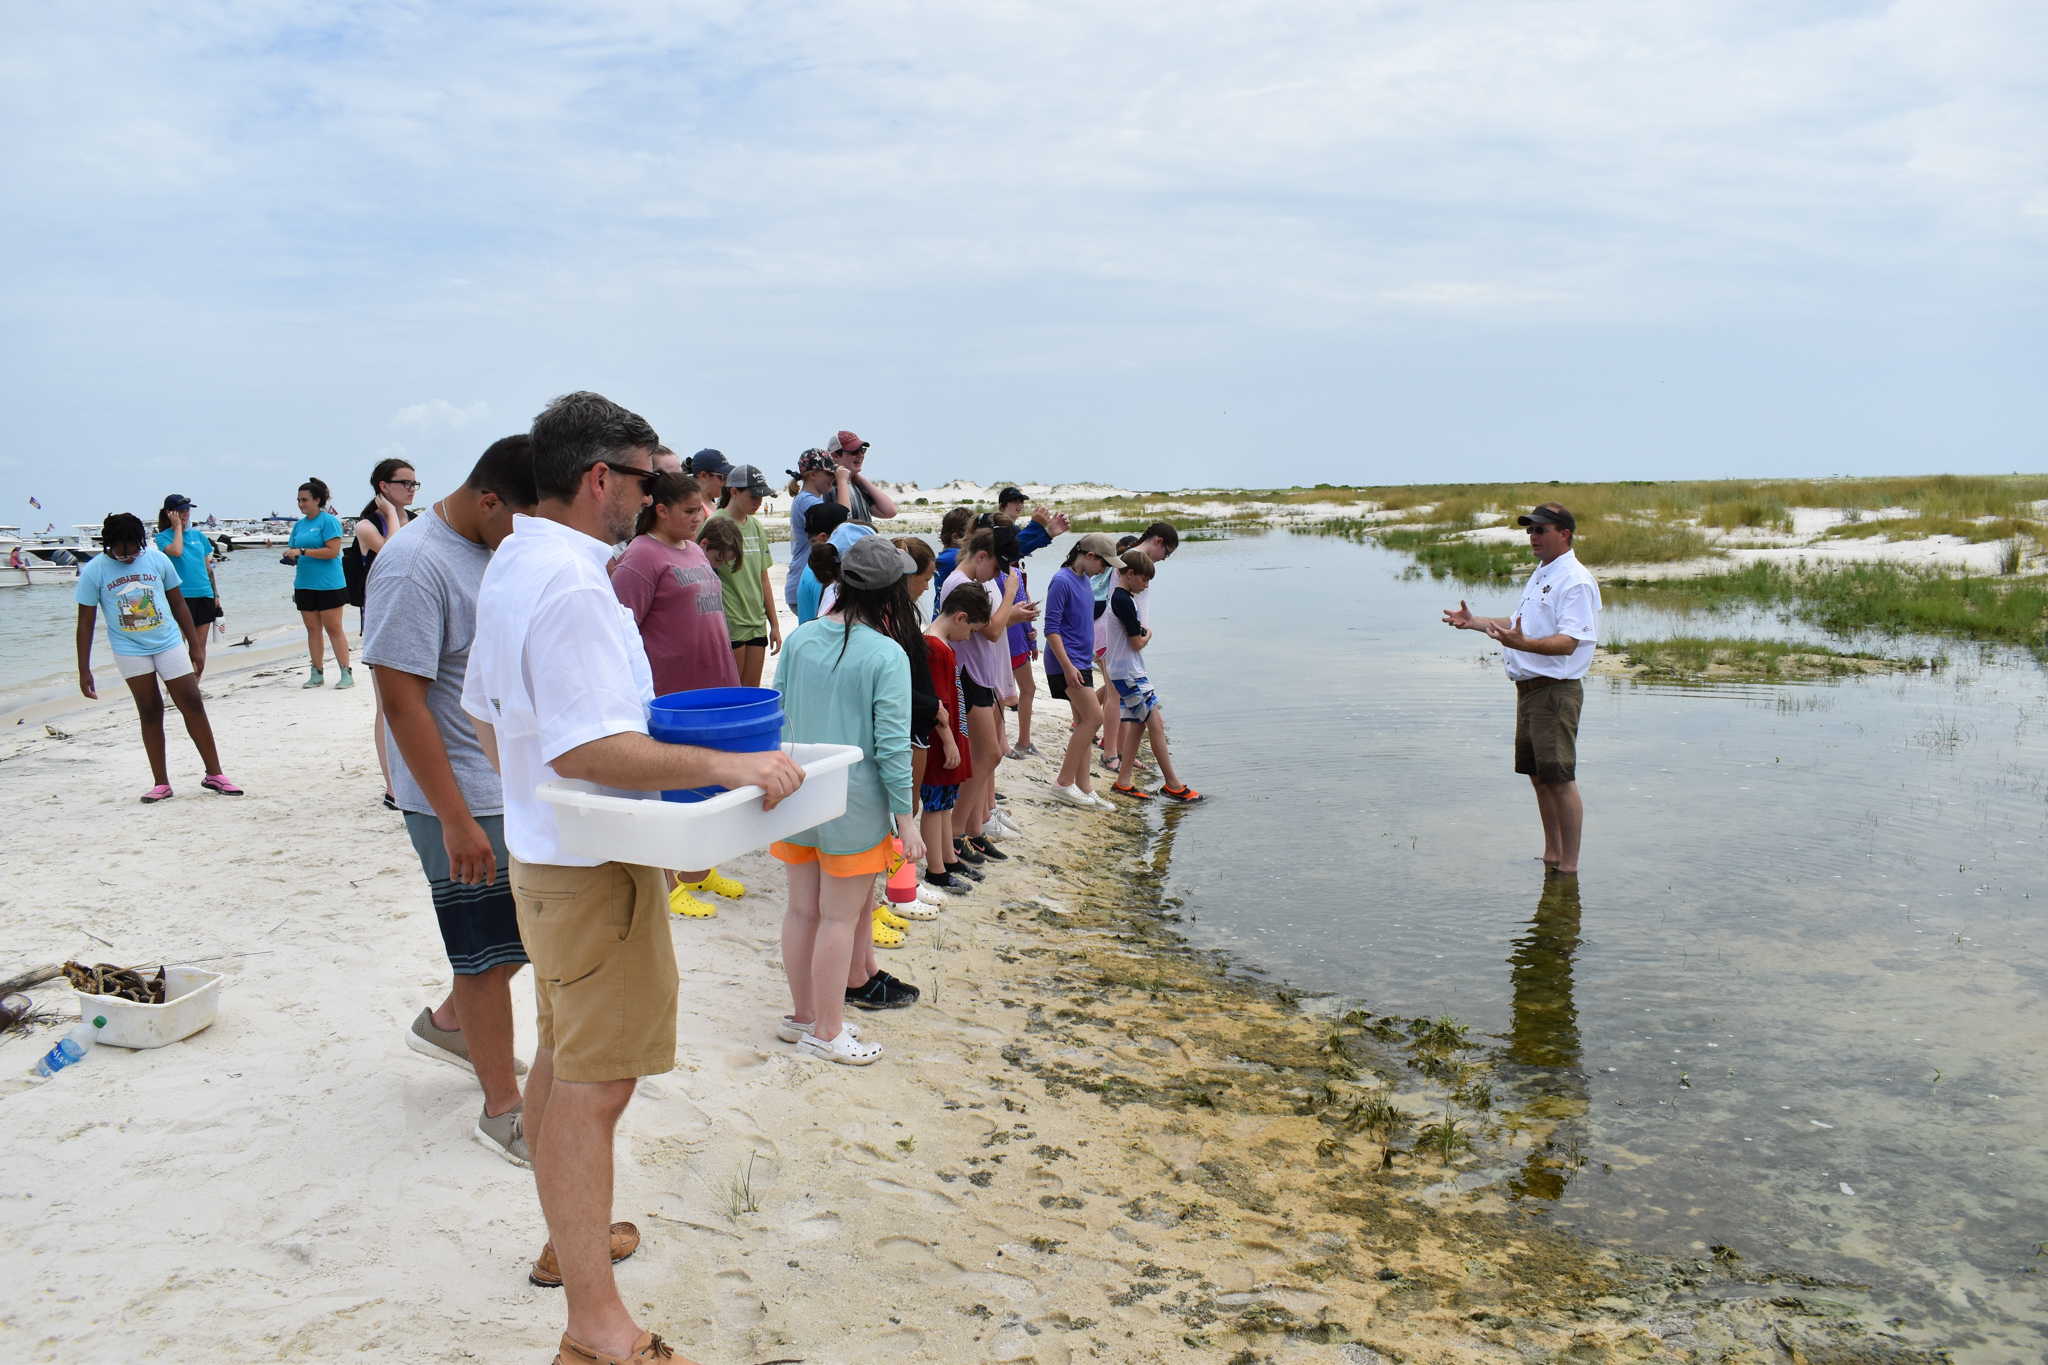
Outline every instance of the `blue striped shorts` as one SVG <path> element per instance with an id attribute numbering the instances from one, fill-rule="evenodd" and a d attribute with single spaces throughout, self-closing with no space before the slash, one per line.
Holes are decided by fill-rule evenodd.
<path id="1" fill-rule="evenodd" d="M 475 817 L 490 839 L 497 862 L 497 880 L 489 886 L 467 885 L 453 881 L 441 823 L 436 816 L 406 811 L 403 817 L 428 882 L 446 954 L 455 975 L 475 975 L 505 964 L 526 964 L 529 960 L 519 932 L 516 909 L 509 883 L 510 857 L 504 842 L 502 814 Z"/>

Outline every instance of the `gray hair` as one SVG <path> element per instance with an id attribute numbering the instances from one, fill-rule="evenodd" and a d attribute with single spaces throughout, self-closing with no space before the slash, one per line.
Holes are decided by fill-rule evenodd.
<path id="1" fill-rule="evenodd" d="M 592 391 L 578 391 L 555 398 L 533 421 L 531 432 L 535 489 L 542 500 L 574 501 L 584 473 L 598 463 L 631 463 L 620 459 L 624 452 L 640 447 L 652 451 L 661 441 L 647 420 Z"/>

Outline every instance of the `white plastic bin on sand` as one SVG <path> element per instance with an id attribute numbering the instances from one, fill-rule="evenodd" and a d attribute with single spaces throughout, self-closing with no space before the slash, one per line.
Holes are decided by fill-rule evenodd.
<path id="1" fill-rule="evenodd" d="M 562 850 L 576 856 L 671 869 L 714 867 L 737 855 L 764 848 L 845 813 L 848 770 L 864 756 L 858 745 L 784 744 L 784 751 L 807 772 L 805 784 L 771 811 L 762 809 L 763 789 L 749 785 L 694 803 L 613 797 L 582 781 L 559 779 L 536 788 L 537 797 L 554 805 Z"/>
<path id="2" fill-rule="evenodd" d="M 223 975 L 191 967 L 166 966 L 166 1002 L 160 1005 L 144 1004 L 115 997 L 75 992 L 83 1019 L 104 1016 L 108 1021 L 97 1038 L 98 1043 L 134 1049 L 158 1048 L 190 1036 L 214 1023 Z"/>

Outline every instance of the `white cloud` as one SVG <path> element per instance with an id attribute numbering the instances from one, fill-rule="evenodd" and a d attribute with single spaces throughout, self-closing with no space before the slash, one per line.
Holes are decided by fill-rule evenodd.
<path id="1" fill-rule="evenodd" d="M 435 399 L 428 402 L 398 408 L 392 420 L 392 427 L 412 426 L 444 431 L 459 432 L 488 416 L 489 404 L 479 401 L 464 407 L 458 407 L 442 399 Z M 397 454 L 405 454 L 403 447 L 398 447 Z"/>
<path id="2" fill-rule="evenodd" d="M 1566 294 L 1493 283 L 1443 282 L 1413 285 L 1384 292 L 1384 297 L 1394 301 L 1436 307 L 1459 308 L 1476 308 L 1519 303 L 1561 301 L 1570 297 Z"/>
<path id="3" fill-rule="evenodd" d="M 309 432 L 306 464 L 338 471 L 395 433 L 454 464 L 564 390 L 596 386 L 642 409 L 677 449 L 714 445 L 773 467 L 843 425 L 875 440 L 877 474 L 939 483 L 1003 449 L 998 412 L 1031 421 L 1048 479 L 1089 477 L 1135 486 L 1236 477 L 1220 451 L 1255 443 L 1289 480 L 1403 476 L 1413 446 L 1475 478 L 1529 449 L 1565 451 L 1552 476 L 1638 471 L 1648 449 L 1675 474 L 1731 472 L 1727 448 L 1767 469 L 1970 458 L 1998 468 L 2039 449 L 2042 405 L 1999 376 L 2040 370 L 2048 95 L 2037 79 L 2048 9 L 2027 0 L 1465 0 L 1456 6 L 1339 0 L 932 5 L 918 0 L 442 5 L 383 0 L 18 7 L 0 51 L 0 252 L 38 267 L 9 286 L 0 387 L 0 449 L 59 448 L 68 407 L 116 400 L 124 433 L 209 458 L 225 412 L 243 414 L 249 447 L 289 426 Z M 1440 396 L 1478 371 L 1528 391 L 1445 424 Z M 1369 399 L 1384 450 L 1374 468 L 1334 454 Z M 1633 409 L 1613 397 L 1615 364 L 1657 366 L 1650 395 Z M 1210 395 L 1244 435 L 1205 440 Z"/>

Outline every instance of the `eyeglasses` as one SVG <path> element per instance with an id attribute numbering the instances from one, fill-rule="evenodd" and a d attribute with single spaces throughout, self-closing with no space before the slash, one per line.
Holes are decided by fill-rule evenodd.
<path id="1" fill-rule="evenodd" d="M 631 467 L 600 460 L 593 462 L 593 466 L 600 463 L 605 465 L 609 471 L 639 478 L 643 492 L 651 496 L 656 481 L 659 477 L 659 472 Z"/>
<path id="2" fill-rule="evenodd" d="M 422 486 L 420 481 L 416 480 L 410 480 L 390 479 L 383 482 L 394 485 L 405 487 L 409 489 L 416 489 Z"/>

